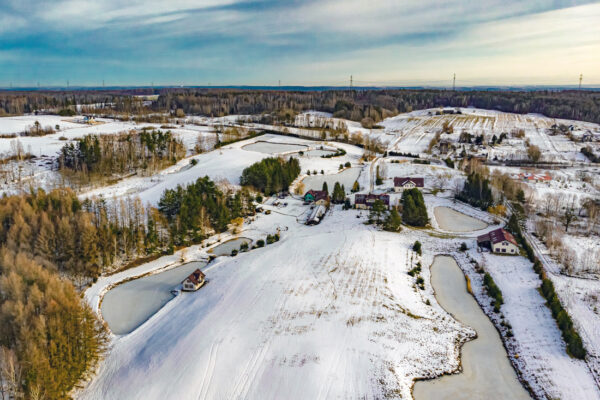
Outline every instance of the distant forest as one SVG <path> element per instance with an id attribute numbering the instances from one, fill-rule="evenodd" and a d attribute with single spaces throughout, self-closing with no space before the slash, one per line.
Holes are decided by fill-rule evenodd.
<path id="1" fill-rule="evenodd" d="M 137 115 L 160 112 L 167 112 L 179 116 L 186 114 L 216 116 L 239 114 L 274 114 L 274 119 L 279 122 L 290 122 L 296 113 L 307 110 L 317 110 L 331 112 L 337 117 L 358 121 L 368 118 L 376 122 L 395 114 L 415 110 L 442 106 L 455 107 L 473 107 L 519 113 L 539 113 L 550 117 L 580 120 L 600 123 L 600 91 L 468 91 L 395 89 L 367 90 L 289 91 L 222 89 L 168 88 L 164 89 L 146 89 L 111 91 L 11 92 L 0 92 L 0 115 L 15 115 L 43 110 L 47 112 L 57 112 L 78 104 L 109 104 L 113 112 Z M 159 99 L 146 107 L 140 98 L 133 96 L 159 94 Z"/>

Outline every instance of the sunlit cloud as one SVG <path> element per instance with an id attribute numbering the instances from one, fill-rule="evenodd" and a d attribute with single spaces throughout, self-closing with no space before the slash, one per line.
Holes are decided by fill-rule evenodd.
<path id="1" fill-rule="evenodd" d="M 531 2 L 486 0 L 477 2 L 419 0 L 366 2 L 362 0 L 279 1 L 275 0 L 253 1 L 228 0 L 121 1 L 57 0 L 52 2 L 31 0 L 6 0 L 0 12 L 0 51 L 12 56 L 0 58 L 0 86 L 14 81 L 25 82 L 41 81 L 47 84 L 61 84 L 67 79 L 89 85 L 105 80 L 117 84 L 147 84 L 151 81 L 161 84 L 273 84 L 279 79 L 288 84 L 343 84 L 352 73 L 358 82 L 386 85 L 445 84 L 455 72 L 465 85 L 490 84 L 570 84 L 582 72 L 586 83 L 600 83 L 600 3 L 540 0 Z"/>

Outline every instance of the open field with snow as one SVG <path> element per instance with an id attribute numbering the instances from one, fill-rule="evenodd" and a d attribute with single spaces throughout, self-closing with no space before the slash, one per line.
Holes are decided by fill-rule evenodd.
<path id="1" fill-rule="evenodd" d="M 268 233 L 275 224 L 283 228 L 281 242 L 237 256 L 220 258 L 204 269 L 210 282 L 200 292 L 177 296 L 145 324 L 129 335 L 117 338 L 97 377 L 82 393 L 82 398 L 158 398 L 168 396 L 180 398 L 264 398 L 409 397 L 413 379 L 451 371 L 458 366 L 458 344 L 473 333 L 451 318 L 436 302 L 429 284 L 423 292 L 414 287 L 414 279 L 405 273 L 419 260 L 429 266 L 434 255 L 426 244 L 423 257 L 418 257 L 409 249 L 415 237 L 381 232 L 365 227 L 354 211 L 335 211 L 319 226 L 307 227 L 296 222 L 295 215 L 303 208 L 298 202 L 288 206 L 290 215 L 276 214 L 260 217 L 246 228 L 244 236 L 256 232 Z"/>
<path id="2" fill-rule="evenodd" d="M 458 142 L 462 132 L 489 137 L 508 133 L 503 143 L 492 147 L 472 146 L 472 154 L 487 155 L 492 173 L 497 170 L 520 180 L 519 173 L 548 173 L 550 181 L 525 181 L 527 202 L 537 207 L 537 214 L 555 206 L 559 225 L 567 204 L 580 208 L 586 200 L 600 198 L 600 168 L 590 165 L 579 151 L 582 145 L 566 135 L 548 134 L 553 124 L 573 125 L 572 137 L 577 138 L 584 132 L 600 135 L 599 125 L 475 109 L 461 109 L 462 114 L 436 115 L 436 110 L 421 110 L 385 119 L 381 129 L 365 129 L 357 122 L 341 120 L 316 111 L 298 115 L 295 128 L 257 124 L 252 116 L 231 116 L 219 118 L 190 117 L 170 130 L 183 141 L 188 152 L 183 160 L 150 176 L 132 175 L 105 186 L 81 189 L 79 197 L 136 198 L 155 207 L 164 191 L 206 176 L 222 185 L 237 188 L 243 169 L 268 156 L 298 157 L 302 171 L 290 189 L 302 182 L 305 190 L 320 189 L 325 180 L 331 192 L 336 181 L 344 183 L 347 193 L 357 179 L 362 193 L 389 193 L 392 205 L 399 204 L 401 193 L 392 193 L 394 177 L 424 177 L 424 196 L 431 224 L 425 229 L 404 228 L 400 233 L 387 233 L 365 224 L 369 211 L 344 210 L 335 205 L 318 226 L 303 225 L 310 210 L 295 193 L 276 206 L 270 197 L 259 206 L 271 212 L 246 219 L 241 234 L 223 234 L 171 255 L 114 275 L 102 277 L 84 293 L 86 301 L 102 316 L 101 300 L 108 290 L 125 280 L 169 270 L 168 285 L 152 274 L 163 292 L 178 282 L 181 263 L 207 260 L 216 243 L 242 236 L 254 242 L 278 231 L 281 241 L 229 258 L 229 247 L 203 269 L 209 282 L 197 293 L 165 294 L 146 316 L 111 335 L 109 349 L 96 374 L 76 396 L 87 399 L 156 398 L 410 398 L 415 380 L 460 371 L 460 345 L 474 338 L 475 331 L 451 316 L 438 304 L 432 287 L 430 267 L 436 255 L 451 254 L 471 282 L 475 298 L 498 330 L 519 378 L 534 396 L 565 399 L 600 398 L 600 341 L 600 278 L 592 273 L 567 275 L 558 260 L 552 259 L 543 244 L 531 238 L 550 270 L 558 295 L 572 317 L 589 353 L 587 362 L 569 358 L 554 319 L 537 290 L 540 282 L 526 258 L 496 256 L 475 250 L 475 237 L 505 224 L 505 219 L 452 200 L 452 194 L 463 184 L 466 174 L 441 162 L 441 158 L 458 156 L 463 144 Z M 88 134 L 110 134 L 159 125 L 107 120 L 90 127 L 56 115 L 0 118 L 0 134 L 20 133 L 39 120 L 42 127 L 60 125 L 59 132 L 43 137 L 0 138 L 0 152 L 10 155 L 18 141 L 37 158 L 19 163 L 24 178 L 19 183 L 3 181 L 2 194 L 25 190 L 28 179 L 48 188 L 61 183 L 59 173 L 52 168 L 62 145 Z M 194 150 L 199 135 L 213 138 L 225 125 L 286 132 L 310 139 L 268 133 L 197 155 Z M 416 164 L 413 158 L 375 154 L 369 159 L 361 147 L 323 139 L 322 128 L 341 129 L 379 141 L 387 151 L 418 154 L 432 164 Z M 564 243 L 580 257 L 589 257 L 585 251 L 600 246 L 598 234 L 583 237 L 587 218 L 579 215 Z M 500 315 L 494 313 L 471 259 L 484 266 L 504 293 L 505 301 Z M 541 149 L 544 161 L 562 164 L 551 170 L 504 166 L 502 161 L 523 158 L 527 141 Z M 440 137 L 449 144 L 446 150 L 426 154 L 429 144 L 446 122 L 455 130 Z M 409 273 L 419 261 L 422 267 L 423 289 Z M 422 257 L 410 249 L 417 239 L 424 245 Z M 346 154 L 326 159 L 320 156 L 342 148 Z M 384 182 L 380 185 L 374 184 L 377 168 Z M 463 241 L 469 245 L 466 254 L 457 250 Z M 119 313 L 120 296 L 112 307 Z M 598 141 L 589 143 L 598 154 Z M 522 128 L 524 137 L 512 135 Z M 135 291 L 122 298 L 136 298 Z"/>

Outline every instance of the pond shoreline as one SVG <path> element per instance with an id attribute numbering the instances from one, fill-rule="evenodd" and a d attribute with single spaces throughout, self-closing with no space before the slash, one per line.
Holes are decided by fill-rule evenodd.
<path id="1" fill-rule="evenodd" d="M 496 314 L 483 304 L 484 299 L 489 303 L 492 299 L 487 294 L 482 291 L 477 291 L 473 290 L 472 296 L 487 317 L 491 322 L 501 339 L 502 344 L 507 354 L 507 356 L 523 388 L 528 392 L 532 399 L 537 399 L 542 400 L 542 397 L 537 396 L 535 392 L 521 371 L 520 367 L 515 358 L 515 352 L 513 348 L 508 345 L 507 339 L 500 327 Z M 453 257 L 464 275 L 473 281 L 473 277 L 476 272 L 468 270 L 466 263 L 459 259 L 460 254 L 450 254 L 449 256 Z"/>
<path id="2" fill-rule="evenodd" d="M 459 353 L 459 364 L 456 369 L 431 378 L 427 377 L 415 379 L 410 392 L 416 400 L 434 398 L 508 398 L 532 398 L 532 393 L 528 385 L 524 384 L 518 371 L 512 361 L 501 334 L 493 321 L 487 314 L 476 296 L 468 291 L 467 281 L 469 277 L 453 254 L 437 254 L 430 266 L 432 287 L 439 305 L 456 320 L 476 331 L 475 336 L 466 338 L 463 342 L 457 341 L 455 345 Z M 422 385 L 429 381 L 429 385 Z"/>

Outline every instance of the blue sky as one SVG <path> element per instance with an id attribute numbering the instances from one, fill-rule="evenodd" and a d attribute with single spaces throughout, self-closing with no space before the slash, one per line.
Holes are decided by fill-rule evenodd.
<path id="1" fill-rule="evenodd" d="M 0 86 L 55 85 L 100 85 L 103 80 L 109 85 L 203 85 L 275 85 L 280 79 L 283 85 L 345 85 L 352 74 L 357 85 L 450 85 L 452 74 L 456 72 L 458 85 L 525 84 L 575 84 L 581 72 L 587 84 L 600 84 L 600 2 L 545 0 L 523 1 L 336 0 L 296 1 L 190 0 L 102 1 L 80 0 L 0 0 Z"/>

